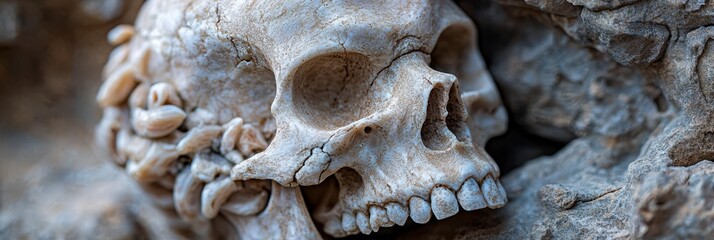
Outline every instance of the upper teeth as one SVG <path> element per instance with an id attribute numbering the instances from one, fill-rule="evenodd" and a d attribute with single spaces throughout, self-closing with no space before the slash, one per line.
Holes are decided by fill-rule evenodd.
<path id="1" fill-rule="evenodd" d="M 439 220 L 455 215 L 459 210 L 459 203 L 464 210 L 470 211 L 487 207 L 492 208 L 500 208 L 507 202 L 505 190 L 501 184 L 490 175 L 486 175 L 479 186 L 478 182 L 473 178 L 468 178 L 456 193 L 447 187 L 437 186 L 432 190 L 429 201 L 419 196 L 413 196 L 407 200 L 406 206 L 396 202 L 385 203 L 384 207 L 378 206 L 369 206 L 367 211 L 358 210 L 344 212 L 341 217 L 335 217 L 329 221 L 333 226 L 325 226 L 325 231 L 334 236 L 343 236 L 360 232 L 367 234 L 378 231 L 380 227 L 390 227 L 396 224 L 400 226 L 405 224 L 409 215 L 415 223 L 423 224 L 431 220 L 431 212 Z"/>

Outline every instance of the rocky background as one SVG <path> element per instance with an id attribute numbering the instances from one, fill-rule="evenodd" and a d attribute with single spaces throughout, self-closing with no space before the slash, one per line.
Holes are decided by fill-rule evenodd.
<path id="1" fill-rule="evenodd" d="M 441 221 L 432 220 L 429 224 L 384 229 L 370 238 L 438 239 L 465 238 L 512 239 L 536 238 L 677 239 L 714 239 L 714 127 L 714 103 L 710 102 L 714 95 L 714 50 L 709 43 L 714 34 L 714 3 L 694 0 L 652 1 L 624 0 L 501 0 L 497 1 L 458 1 L 479 27 L 479 46 L 510 113 L 509 132 L 488 143 L 487 149 L 501 167 L 510 202 L 502 209 L 465 212 Z M 141 0 L 0 0 L 0 101 L 0 154 L 0 239 L 37 238 L 102 239 L 171 238 L 173 220 L 164 218 L 121 170 L 109 164 L 104 155 L 93 146 L 93 130 L 100 114 L 94 102 L 102 67 L 111 49 L 105 34 L 115 25 L 133 22 Z"/>

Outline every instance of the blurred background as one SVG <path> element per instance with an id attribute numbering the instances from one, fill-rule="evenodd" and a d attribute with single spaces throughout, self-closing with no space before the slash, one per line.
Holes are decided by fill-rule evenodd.
<path id="1" fill-rule="evenodd" d="M 127 220 L 135 219 L 134 212 L 145 206 L 141 199 L 131 198 L 130 181 L 113 166 L 105 163 L 103 154 L 95 149 L 93 142 L 93 130 L 101 115 L 94 100 L 101 78 L 100 72 L 111 49 L 106 40 L 106 33 L 117 24 L 133 22 L 142 0 L 0 0 L 0 205 L 0 239 L 33 238 L 78 238 L 129 237 L 142 229 L 135 229 L 140 225 Z"/>

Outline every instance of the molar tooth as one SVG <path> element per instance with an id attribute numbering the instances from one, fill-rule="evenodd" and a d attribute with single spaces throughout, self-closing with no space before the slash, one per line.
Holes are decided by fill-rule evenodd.
<path id="1" fill-rule="evenodd" d="M 325 224 L 323 230 L 324 228 L 325 233 L 335 237 L 343 237 L 347 235 L 347 233 L 343 231 L 340 221 L 337 217 L 331 217 Z"/>
<path id="2" fill-rule="evenodd" d="M 431 214 L 431 208 L 429 202 L 419 197 L 413 196 L 409 201 L 410 215 L 413 221 L 417 223 L 422 224 L 426 223 L 430 220 Z"/>
<path id="3" fill-rule="evenodd" d="M 357 226 L 356 222 L 355 217 L 352 213 L 348 212 L 344 212 L 342 216 L 342 227 L 345 232 L 351 233 L 357 231 Z"/>
<path id="4" fill-rule="evenodd" d="M 356 223 L 361 233 L 369 235 L 372 231 L 369 224 L 369 220 L 365 213 L 360 211 L 357 211 L 356 218 Z"/>
<path id="5" fill-rule="evenodd" d="M 459 211 L 459 207 L 458 202 L 453 192 L 448 189 L 444 187 L 437 187 L 432 190 L 431 197 L 431 207 L 435 217 L 439 220 L 455 215 Z"/>
<path id="6" fill-rule="evenodd" d="M 492 175 L 487 175 L 483 182 L 481 187 L 483 191 L 484 197 L 486 201 L 490 208 L 494 209 L 495 208 L 499 208 L 505 205 L 505 196 L 501 195 L 495 180 L 490 176 Z"/>
<path id="7" fill-rule="evenodd" d="M 369 208 L 370 216 L 370 224 L 374 232 L 378 231 L 380 226 L 384 226 L 388 224 L 389 220 L 387 216 L 387 213 L 385 209 L 377 206 L 372 206 Z"/>
<path id="8" fill-rule="evenodd" d="M 407 211 L 404 207 L 397 203 L 389 203 L 384 207 L 386 207 L 386 211 L 389 219 L 390 219 L 390 221 L 395 223 L 400 226 L 402 226 L 405 224 L 408 217 L 409 216 Z"/>
<path id="9" fill-rule="evenodd" d="M 477 183 L 474 179 L 470 178 L 465 181 L 461 188 L 457 193 L 458 200 L 461 205 L 465 210 L 470 211 L 487 207 L 483 194 Z"/>

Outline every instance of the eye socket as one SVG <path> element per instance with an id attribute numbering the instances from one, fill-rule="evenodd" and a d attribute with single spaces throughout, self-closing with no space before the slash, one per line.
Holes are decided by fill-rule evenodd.
<path id="1" fill-rule="evenodd" d="M 387 98 L 385 83 L 376 78 L 375 68 L 366 56 L 356 53 L 338 53 L 329 55 L 319 56 L 308 61 L 298 68 L 294 76 L 293 96 L 298 117 L 307 123 L 317 128 L 330 129 L 347 125 L 362 118 L 366 117 L 375 112 L 378 108 Z"/>

